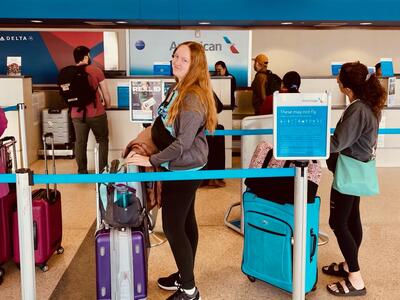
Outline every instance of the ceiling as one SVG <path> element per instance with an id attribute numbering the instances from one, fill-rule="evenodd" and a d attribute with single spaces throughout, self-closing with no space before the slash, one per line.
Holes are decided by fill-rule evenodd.
<path id="1" fill-rule="evenodd" d="M 0 27 L 13 27 L 55 28 L 53 27 L 74 28 L 111 28 L 115 29 L 122 28 L 171 28 L 194 27 L 208 28 L 223 27 L 248 28 L 295 28 L 322 29 L 356 27 L 363 28 L 376 28 L 380 29 L 385 28 L 400 28 L 400 21 L 333 21 L 309 21 L 289 20 L 277 21 L 245 20 L 225 20 L 221 21 L 193 20 L 181 20 L 177 21 L 171 20 L 116 20 L 64 19 L 0 19 Z"/>

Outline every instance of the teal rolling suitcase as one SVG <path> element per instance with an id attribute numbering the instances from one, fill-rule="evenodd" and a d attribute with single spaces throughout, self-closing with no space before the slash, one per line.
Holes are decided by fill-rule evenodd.
<path id="1" fill-rule="evenodd" d="M 294 210 L 293 204 L 279 204 L 258 197 L 254 194 L 250 192 L 245 192 L 243 197 L 244 213 L 244 245 L 242 263 L 242 271 L 248 276 L 249 280 L 254 281 L 258 279 L 280 288 L 288 292 L 292 292 L 293 262 Z M 315 288 L 317 281 L 317 270 L 319 218 L 320 198 L 316 197 L 314 203 L 307 203 L 306 270 L 305 289 L 306 294 Z"/>

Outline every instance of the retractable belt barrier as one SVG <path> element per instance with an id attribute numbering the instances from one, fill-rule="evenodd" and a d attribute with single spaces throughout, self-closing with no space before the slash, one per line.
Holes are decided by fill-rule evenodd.
<path id="1" fill-rule="evenodd" d="M 240 169 L 218 170 L 192 171 L 161 172 L 127 173 L 99 174 L 51 174 L 47 175 L 41 174 L 36 174 L 32 175 L 32 184 L 49 184 L 60 183 L 65 184 L 88 183 L 117 182 L 134 182 L 157 181 L 190 180 L 221 178 L 238 178 L 281 177 L 294 177 L 295 173 L 294 168 L 285 168 L 277 169 Z M 0 174 L 0 183 L 16 183 L 16 174 Z"/>
<path id="2" fill-rule="evenodd" d="M 295 186 L 296 180 L 300 175 L 298 168 L 286 168 L 260 169 L 233 169 L 223 170 L 189 171 L 161 172 L 141 173 L 101 174 L 54 174 L 50 175 L 34 174 L 28 169 L 21 169 L 17 170 L 17 174 L 0 174 L 0 183 L 17 183 L 18 212 L 19 226 L 19 239 L 21 247 L 21 298 L 24 300 L 36 300 L 36 287 L 33 240 L 32 213 L 32 191 L 31 186 L 35 184 L 66 183 L 89 183 L 112 182 L 134 181 L 138 182 L 149 181 L 186 180 L 202 179 L 225 178 L 240 178 L 279 177 L 295 177 Z M 249 129 L 247 130 L 217 130 L 212 134 L 221 136 L 236 135 L 272 135 L 272 129 Z M 400 134 L 400 128 L 385 128 L 379 130 L 379 134 Z M 21 108 L 17 105 L 2 108 L 6 111 L 16 111 Z M 293 299 L 297 298 L 293 292 Z M 305 182 L 303 178 L 303 185 L 306 186 Z M 302 295 L 301 299 L 304 299 L 304 295 Z"/>
<path id="3" fill-rule="evenodd" d="M 243 129 L 239 130 L 216 130 L 212 133 L 207 132 L 206 130 L 206 135 L 225 136 L 236 136 L 257 135 L 272 135 L 273 133 L 273 129 Z M 378 134 L 380 135 L 395 134 L 400 134 L 400 128 L 383 128 L 378 130 Z M 335 129 L 335 128 L 331 128 L 330 131 L 332 135 Z"/>

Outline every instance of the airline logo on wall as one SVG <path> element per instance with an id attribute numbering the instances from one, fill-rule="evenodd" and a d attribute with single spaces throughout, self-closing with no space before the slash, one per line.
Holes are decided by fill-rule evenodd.
<path id="1" fill-rule="evenodd" d="M 104 43 L 103 32 L 69 32 L 33 31 L 0 31 L 0 61 L 6 61 L 6 57 L 11 56 L 20 56 L 22 65 L 21 71 L 22 75 L 27 75 L 32 76 L 32 80 L 34 84 L 52 84 L 57 83 L 58 74 L 60 69 L 68 65 L 75 64 L 73 56 L 73 50 L 76 46 L 83 45 L 87 46 L 91 52 L 92 62 L 102 68 L 104 65 Z M 7 70 L 6 65 L 0 65 L 0 74 L 6 74 Z"/>
<path id="2" fill-rule="evenodd" d="M 9 41 L 33 41 L 34 39 L 32 35 L 0 35 L 0 42 Z"/>
<path id="3" fill-rule="evenodd" d="M 230 51 L 234 54 L 239 54 L 239 52 L 235 45 L 236 44 L 233 44 L 227 36 L 224 36 L 223 38 L 226 44 L 230 45 L 229 46 Z"/>
<path id="4" fill-rule="evenodd" d="M 181 42 L 188 41 L 195 41 L 202 44 L 206 52 L 209 71 L 214 71 L 214 66 L 217 61 L 224 61 L 226 64 L 230 73 L 234 75 L 238 86 L 248 86 L 249 75 L 250 47 L 250 30 L 160 30 L 138 29 L 133 29 L 129 31 L 129 69 L 130 75 L 154 75 L 157 69 L 155 66 L 160 62 L 167 64 L 170 62 L 172 53 Z"/>
<path id="5" fill-rule="evenodd" d="M 216 51 L 222 51 L 223 47 L 223 44 L 219 43 L 213 43 L 201 41 L 198 42 L 204 46 L 205 51 L 215 52 Z M 227 36 L 223 36 L 223 41 L 224 39 L 225 44 L 227 44 L 229 49 L 231 53 L 235 54 L 239 54 L 239 52 L 235 45 L 230 40 Z M 143 50 L 144 48 L 145 43 L 141 40 L 140 41 L 136 41 L 135 45 L 137 50 Z M 172 41 L 169 50 L 172 51 L 180 44 L 175 41 Z M 139 48 L 138 49 L 138 45 L 143 45 L 143 47 Z"/>

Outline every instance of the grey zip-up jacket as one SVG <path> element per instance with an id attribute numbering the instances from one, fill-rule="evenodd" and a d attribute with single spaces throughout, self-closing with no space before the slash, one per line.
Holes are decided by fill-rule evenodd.
<path id="1" fill-rule="evenodd" d="M 207 163 L 208 147 L 204 129 L 198 130 L 205 126 L 206 117 L 205 114 L 205 109 L 197 95 L 189 93 L 185 96 L 184 100 L 185 104 L 179 113 L 173 124 L 175 136 L 175 141 L 162 151 L 156 154 L 150 156 L 150 161 L 153 166 L 160 166 L 162 163 L 169 162 L 168 168 L 171 170 L 188 170 L 202 167 Z"/>
<path id="2" fill-rule="evenodd" d="M 338 153 L 338 152 L 364 162 L 368 161 L 373 158 L 378 136 L 379 122 L 377 118 L 369 106 L 361 100 L 355 100 L 347 107 L 337 125 L 334 133 L 331 137 L 330 150 L 331 153 Z"/>

